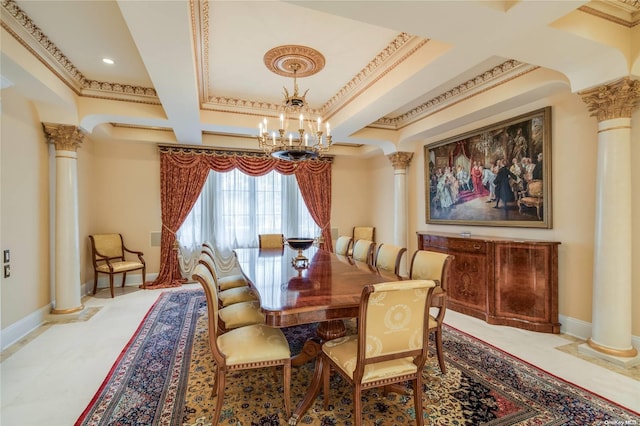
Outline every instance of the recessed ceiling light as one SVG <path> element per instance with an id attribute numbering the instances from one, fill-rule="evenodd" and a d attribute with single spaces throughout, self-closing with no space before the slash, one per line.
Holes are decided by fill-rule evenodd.
<path id="1" fill-rule="evenodd" d="M 113 60 L 109 58 L 104 58 L 102 59 L 103 63 L 107 64 L 112 65 L 114 64 L 114 60 Z"/>

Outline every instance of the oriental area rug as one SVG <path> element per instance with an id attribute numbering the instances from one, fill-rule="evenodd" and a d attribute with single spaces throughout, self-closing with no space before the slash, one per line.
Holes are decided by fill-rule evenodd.
<path id="1" fill-rule="evenodd" d="M 183 290 L 163 293 L 147 315 L 119 357 L 89 405 L 77 420 L 76 425 L 124 425 L 211 426 L 215 400 L 211 395 L 215 370 L 208 344 L 206 300 L 202 291 Z M 637 424 L 640 415 L 553 376 L 498 349 L 453 328 L 445 327 L 443 339 L 448 372 L 442 375 L 433 352 L 425 368 L 423 400 L 425 425 L 592 425 Z M 220 425 L 286 425 L 288 419 L 283 410 L 281 372 L 274 373 L 272 368 L 228 373 Z M 385 394 L 376 389 L 363 392 L 363 425 L 393 425 L 416 424 L 411 389 L 407 384 L 407 394 Z M 337 375 L 332 376 L 329 410 L 323 411 L 322 395 L 299 421 L 298 425 L 353 425 L 352 388 Z M 313 363 L 292 370 L 291 391 L 292 409 L 303 397 L 313 373 Z M 283 329 L 294 353 L 298 353 L 307 339 L 315 334 L 315 326 L 308 325 Z"/>

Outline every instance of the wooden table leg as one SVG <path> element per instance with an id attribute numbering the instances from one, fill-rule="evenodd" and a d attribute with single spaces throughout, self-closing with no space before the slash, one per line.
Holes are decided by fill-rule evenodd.
<path id="1" fill-rule="evenodd" d="M 296 425 L 299 420 L 307 411 L 315 401 L 320 392 L 322 386 L 323 358 L 321 357 L 317 357 L 313 376 L 306 394 L 302 401 L 298 405 L 294 411 L 288 423 L 293 426 Z"/>
<path id="2" fill-rule="evenodd" d="M 292 367 L 299 367 L 315 359 L 321 351 L 322 343 L 313 339 L 310 339 L 305 342 L 301 352 L 297 356 L 292 357 L 291 362 Z"/>
<path id="3" fill-rule="evenodd" d="M 305 342 L 301 353 L 292 358 L 292 366 L 298 367 L 314 359 L 316 360 L 314 371 L 309 387 L 302 401 L 299 403 L 289 421 L 289 425 L 296 425 L 299 420 L 313 404 L 320 392 L 322 386 L 323 366 L 323 358 L 318 356 L 321 352 L 323 342 L 337 338 L 342 337 L 346 335 L 346 328 L 343 320 L 330 320 L 319 324 L 317 330 L 317 336 Z"/>
<path id="4" fill-rule="evenodd" d="M 322 343 L 326 341 L 345 336 L 346 334 L 346 328 L 344 322 L 341 320 L 331 320 L 319 324 L 316 331 L 317 335 L 318 336 L 306 341 L 300 354 L 292 357 L 292 367 L 298 367 L 305 364 L 310 361 L 316 359 L 321 350 Z"/>

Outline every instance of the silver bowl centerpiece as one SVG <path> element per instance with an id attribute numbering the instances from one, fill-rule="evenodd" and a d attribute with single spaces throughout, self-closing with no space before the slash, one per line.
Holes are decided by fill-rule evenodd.
<path id="1" fill-rule="evenodd" d="M 297 256 L 292 259 L 292 264 L 295 269 L 308 267 L 309 260 L 302 254 L 302 252 L 312 246 L 316 239 L 312 238 L 296 237 L 292 237 L 287 239 L 287 244 L 292 248 L 298 250 Z"/>

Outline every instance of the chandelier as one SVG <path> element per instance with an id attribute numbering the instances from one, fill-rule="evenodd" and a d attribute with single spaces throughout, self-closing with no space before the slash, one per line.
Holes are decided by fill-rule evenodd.
<path id="1" fill-rule="evenodd" d="M 280 159 L 290 161 L 301 161 L 316 158 L 327 152 L 332 144 L 330 124 L 324 123 L 320 117 L 313 118 L 305 98 L 308 90 L 300 95 L 297 82 L 298 72 L 304 68 L 306 72 L 305 76 L 315 73 L 324 66 L 324 58 L 315 50 L 301 46 L 284 46 L 270 50 L 265 56 L 265 64 L 273 71 L 281 75 L 293 75 L 294 86 L 292 95 L 284 86 L 284 98 L 276 126 L 266 118 L 259 123 L 257 136 L 259 147 L 267 154 Z M 318 58 L 322 59 L 321 64 Z"/>

